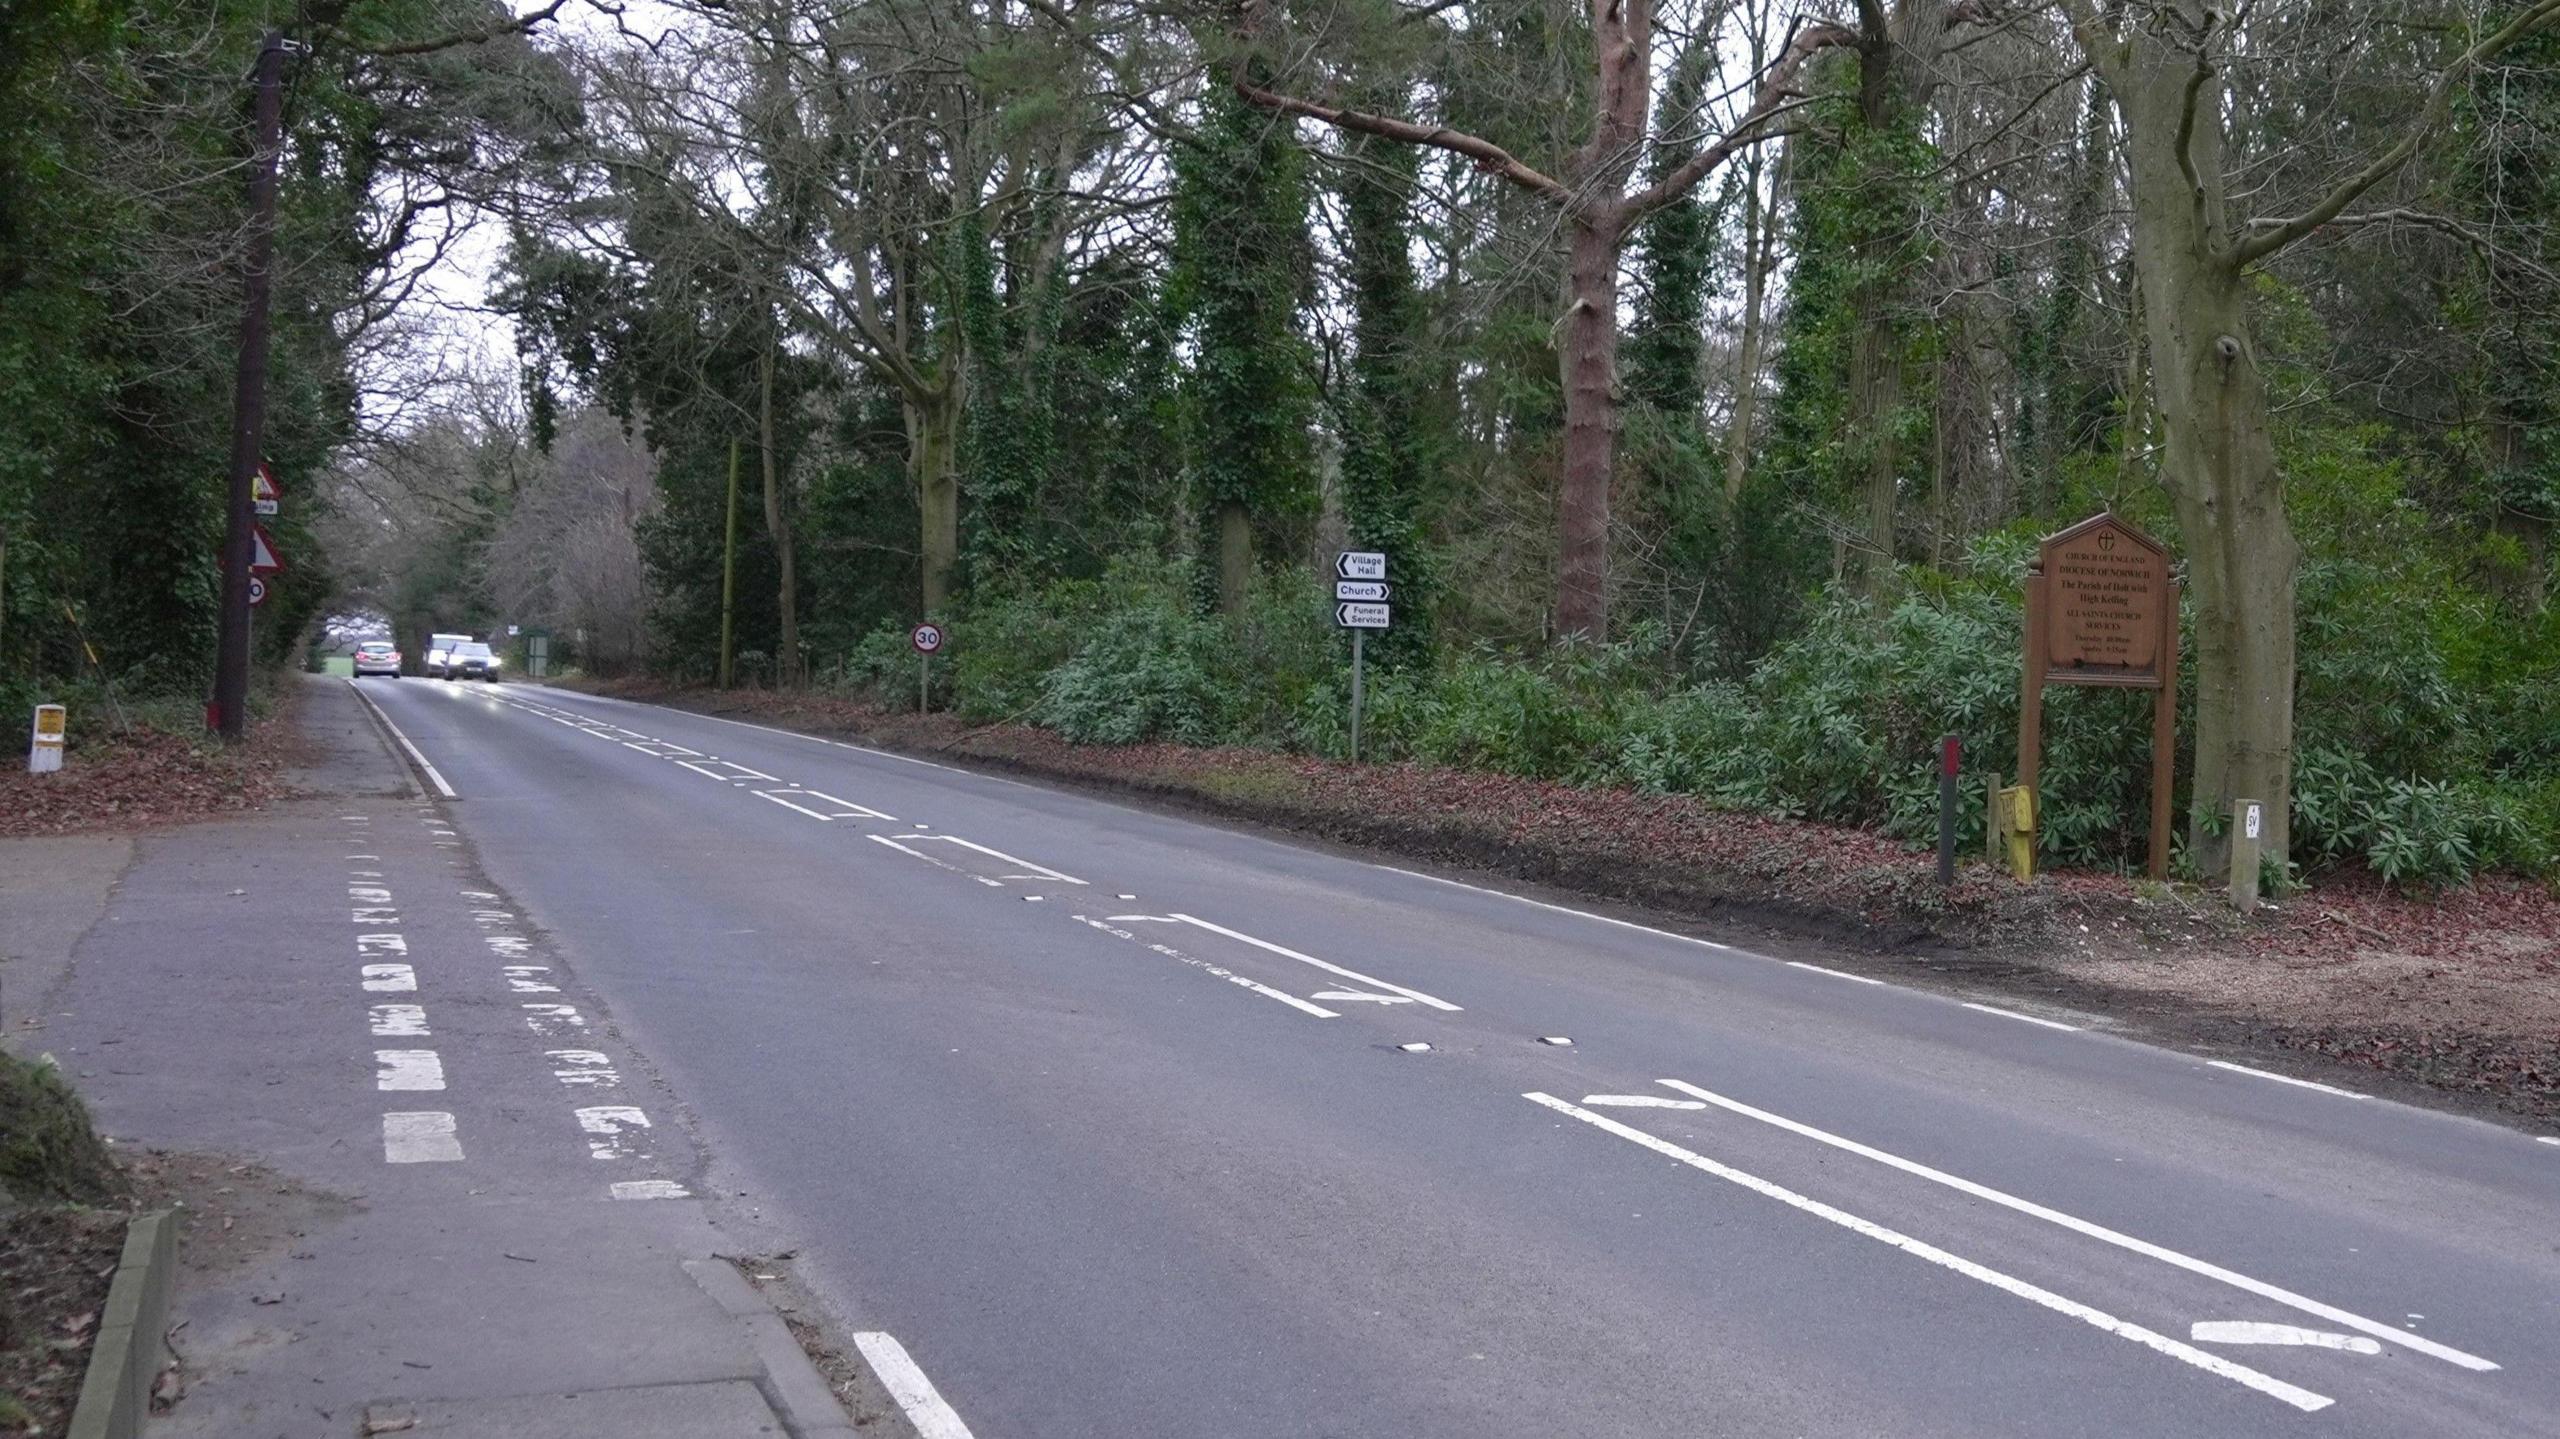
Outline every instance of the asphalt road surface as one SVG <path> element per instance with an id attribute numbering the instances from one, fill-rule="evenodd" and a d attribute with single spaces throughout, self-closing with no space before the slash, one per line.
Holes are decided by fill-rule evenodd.
<path id="1" fill-rule="evenodd" d="M 368 680 L 362 688 L 453 796 L 440 812 L 672 1092 L 701 1151 L 674 1180 L 721 1196 L 770 1230 L 855 1328 L 892 1331 L 979 1439 L 1091 1436 L 2428 1436 L 2560 1434 L 2560 1147 L 2527 1134 L 2125 1041 L 2070 1015 L 2018 1014 L 1715 945 L 1537 899 L 831 741 L 530 686 Z"/>

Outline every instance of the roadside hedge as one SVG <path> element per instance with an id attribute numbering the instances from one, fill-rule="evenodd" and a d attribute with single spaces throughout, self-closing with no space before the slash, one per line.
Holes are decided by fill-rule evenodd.
<path id="1" fill-rule="evenodd" d="M 1960 841 L 1980 846 L 1988 778 L 2016 773 L 2022 579 L 2033 541 L 2024 532 L 1985 536 L 1957 566 L 1910 569 L 1889 606 L 1840 591 L 1818 597 L 1800 630 L 1738 678 L 1685 673 L 1660 629 L 1640 625 L 1611 645 L 1560 645 L 1521 655 L 1482 645 L 1370 674 L 1363 754 L 1571 783 L 1698 795 L 1731 808 L 1873 828 L 1918 843 L 1936 833 L 1935 741 L 1956 734 L 1966 754 Z M 2314 869 L 2359 861 L 2404 889 L 2456 884 L 2489 867 L 2548 873 L 2560 848 L 2560 622 L 2522 626 L 2490 600 L 2431 578 L 2430 603 L 2411 603 L 2412 583 L 2381 566 L 2342 561 L 2307 567 L 2302 580 L 2295 833 L 2299 863 Z M 1151 563 L 1119 566 L 1108 577 L 977 598 L 953 619 L 950 658 L 936 664 L 934 703 L 975 722 L 1030 722 L 1086 743 L 1236 744 L 1331 756 L 1347 754 L 1347 645 L 1314 578 L 1267 575 L 1235 619 L 1201 612 L 1189 575 Z M 2148 828 L 2149 696 L 2061 687 L 2048 693 L 2043 779 L 2050 855 L 2071 867 L 2127 868 L 2140 863 Z M 902 626 L 873 633 L 832 675 L 833 686 L 900 707 L 916 704 L 917 668 Z M 2192 736 L 2193 687 L 2182 696 L 2181 736 Z"/>

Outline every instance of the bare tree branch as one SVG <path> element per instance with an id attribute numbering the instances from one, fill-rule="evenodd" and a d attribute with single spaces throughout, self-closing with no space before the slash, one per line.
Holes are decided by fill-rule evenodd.
<path id="1" fill-rule="evenodd" d="M 2478 42 L 2440 72 L 2419 115 L 2397 141 L 2304 213 L 2271 223 L 2235 246 L 2232 263 L 2244 267 L 2283 250 L 2343 214 L 2347 206 L 2399 169 L 2448 115 L 2454 93 L 2471 71 L 2516 43 L 2560 20 L 2560 0 L 2538 0 L 2507 24 Z"/>
<path id="2" fill-rule="evenodd" d="M 466 46 L 482 44 L 505 37 L 524 34 L 556 18 L 569 0 L 552 0 L 548 5 L 520 16 L 510 22 L 478 30 L 458 33 L 430 40 L 380 46 L 363 46 L 351 47 L 356 53 L 377 57 L 413 56 Z"/>
<path id="3" fill-rule="evenodd" d="M 1653 185 L 1627 198 L 1623 215 L 1628 224 L 1683 195 L 1744 146 L 1769 137 L 1768 123 L 1795 94 L 1794 81 L 1804 65 L 1825 49 L 1859 45 L 1860 33 L 1836 24 L 1818 23 L 1799 30 L 1781 55 L 1766 71 L 1752 105 L 1717 142 L 1701 149 Z"/>
<path id="4" fill-rule="evenodd" d="M 1327 106 L 1308 99 L 1277 93 L 1240 77 L 1235 83 L 1236 92 L 1253 105 L 1281 113 L 1305 116 L 1339 128 L 1451 152 L 1474 160 L 1480 169 L 1501 176 L 1566 208 L 1574 203 L 1574 193 L 1568 186 L 1523 162 L 1498 145 L 1477 136 L 1447 128 L 1339 107 Z"/>

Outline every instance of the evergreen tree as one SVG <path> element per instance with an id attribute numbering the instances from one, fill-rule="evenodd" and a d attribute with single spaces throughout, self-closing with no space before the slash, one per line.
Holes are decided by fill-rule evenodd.
<path id="1" fill-rule="evenodd" d="M 1294 535 L 1318 500 L 1308 437 L 1313 398 L 1311 351 L 1297 324 L 1311 281 L 1303 157 L 1289 122 L 1253 109 L 1224 80 L 1213 80 L 1204 96 L 1197 142 L 1180 152 L 1174 205 L 1176 293 L 1193 332 L 1194 356 L 1185 380 L 1186 464 L 1217 605 L 1232 614 L 1242 606 L 1257 550 Z"/>
<path id="2" fill-rule="evenodd" d="M 1389 664 L 1427 657 L 1440 568 L 1424 522 L 1432 462 L 1418 403 L 1426 384 L 1415 355 L 1425 339 L 1410 250 L 1416 152 L 1410 147 L 1355 136 L 1347 143 L 1344 192 L 1354 349 L 1339 408 L 1342 439 L 1341 502 L 1353 546 L 1388 553 L 1396 624 L 1378 639 L 1377 652 Z"/>

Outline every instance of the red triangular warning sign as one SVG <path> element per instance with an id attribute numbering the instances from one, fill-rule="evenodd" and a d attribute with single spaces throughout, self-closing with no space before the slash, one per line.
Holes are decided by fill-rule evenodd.
<path id="1" fill-rule="evenodd" d="M 262 460 L 253 475 L 252 498 L 257 501 L 273 501 L 280 498 L 280 491 L 271 466 Z"/>
<path id="2" fill-rule="evenodd" d="M 250 571 L 253 575 L 279 573 L 285 568 L 276 554 L 271 538 L 261 525 L 253 525 L 251 562 Z"/>

